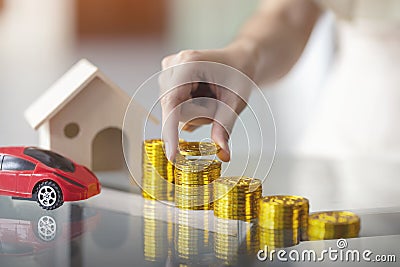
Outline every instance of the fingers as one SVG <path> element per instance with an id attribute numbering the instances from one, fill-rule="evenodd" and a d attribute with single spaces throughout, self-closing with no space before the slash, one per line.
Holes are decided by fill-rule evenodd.
<path id="1" fill-rule="evenodd" d="M 190 91 L 191 89 L 189 85 L 185 85 L 170 91 L 161 98 L 162 114 L 162 138 L 165 144 L 165 149 L 167 158 L 171 161 L 175 160 L 176 153 L 178 146 L 178 129 L 180 117 L 181 109 L 180 104 L 190 98 Z"/>
<path id="2" fill-rule="evenodd" d="M 229 138 L 236 120 L 240 113 L 244 108 L 246 104 L 242 99 L 233 92 L 228 89 L 223 88 L 219 88 L 218 92 L 220 103 L 219 101 L 217 110 L 215 114 L 214 121 L 212 129 L 211 137 L 221 148 L 220 152 L 218 153 L 218 157 L 223 161 L 229 161 L 230 159 Z"/>
<path id="3" fill-rule="evenodd" d="M 167 156 L 171 161 L 175 158 L 177 150 L 179 137 L 179 122 L 186 122 L 186 125 L 181 129 L 187 131 L 193 131 L 203 124 L 213 122 L 211 137 L 221 148 L 218 156 L 222 161 L 230 161 L 229 137 L 236 119 L 238 115 L 246 105 L 235 93 L 223 88 L 220 88 L 214 84 L 232 84 L 232 88 L 247 88 L 250 86 L 242 86 L 242 83 L 233 81 L 229 82 L 231 75 L 226 74 L 226 68 L 221 72 L 221 65 L 215 65 L 211 68 L 209 64 L 200 64 L 205 61 L 220 62 L 225 62 L 224 57 L 226 54 L 218 50 L 208 50 L 200 51 L 186 50 L 174 55 L 168 56 L 162 61 L 162 65 L 164 72 L 159 78 L 160 86 L 162 90 L 174 88 L 162 100 L 162 110 L 163 128 L 162 137 L 165 142 Z M 247 91 L 244 93 L 240 91 L 236 93 L 246 95 Z M 181 64 L 189 62 L 193 64 Z M 222 102 L 219 106 L 218 101 Z"/>
<path id="4" fill-rule="evenodd" d="M 225 162 L 230 160 L 229 137 L 236 119 L 236 114 L 230 107 L 221 102 L 215 115 L 215 116 L 212 128 L 211 137 L 221 148 L 220 152 L 218 153 L 218 157 Z"/>
<path id="5" fill-rule="evenodd" d="M 215 121 L 213 124 L 211 137 L 215 143 L 217 143 L 221 148 L 221 149 L 217 155 L 222 161 L 226 162 L 230 160 L 230 151 L 228 141 L 229 143 L 229 134 L 222 125 Z"/>
<path id="6" fill-rule="evenodd" d="M 192 132 L 196 130 L 196 129 L 200 127 L 197 125 L 193 125 L 187 124 L 183 126 L 182 129 L 183 130 L 188 132 Z"/>

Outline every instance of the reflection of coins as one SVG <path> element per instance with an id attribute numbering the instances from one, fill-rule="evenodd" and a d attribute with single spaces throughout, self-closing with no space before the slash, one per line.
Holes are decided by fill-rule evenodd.
<path id="1" fill-rule="evenodd" d="M 142 194 L 144 198 L 163 200 L 173 201 L 174 195 L 173 185 L 174 181 L 174 167 L 172 163 L 168 161 L 165 155 L 164 150 L 164 142 L 160 139 L 153 139 L 149 140 L 145 140 L 143 146 L 143 164 L 142 168 L 143 168 L 142 184 L 143 190 Z"/>
<path id="2" fill-rule="evenodd" d="M 221 162 L 216 160 L 194 159 L 180 159 L 175 166 L 175 203 L 179 208 L 188 209 L 212 209 L 213 193 L 212 186 L 212 182 L 218 178 L 219 178 L 221 170 Z"/>
<path id="3" fill-rule="evenodd" d="M 177 256 L 181 261 L 194 263 L 203 261 L 202 256 L 212 253 L 212 242 L 211 235 L 209 231 L 209 222 L 212 215 L 208 212 L 198 213 L 193 213 L 195 211 L 176 209 L 175 214 L 176 221 L 175 228 L 175 235 L 174 239 L 175 245 L 175 249 Z"/>
<path id="4" fill-rule="evenodd" d="M 164 261 L 168 254 L 169 247 L 168 243 L 172 242 L 173 235 L 172 230 L 172 224 L 170 221 L 167 223 L 159 220 L 160 214 L 167 212 L 167 217 L 173 212 L 168 207 L 166 211 L 164 206 L 154 200 L 144 200 L 143 213 L 143 243 L 144 257 L 146 261 Z"/>
<path id="5" fill-rule="evenodd" d="M 260 227 L 259 233 L 260 237 L 259 236 L 260 242 L 260 248 L 263 249 L 266 245 L 270 248 L 282 248 L 291 246 L 295 245 L 299 243 L 299 233 L 298 229 L 280 229 L 276 230 L 272 229 L 268 229 Z"/>
<path id="6" fill-rule="evenodd" d="M 308 237 L 304 234 L 306 231 L 309 206 L 309 202 L 306 198 L 298 196 L 285 196 L 279 195 L 277 196 L 268 196 L 261 199 L 260 204 L 259 224 L 261 228 L 260 233 L 261 246 L 267 245 L 271 247 L 281 247 L 292 246 L 298 244 L 301 236 L 304 239 Z"/>
<path id="7" fill-rule="evenodd" d="M 255 255 L 259 247 L 259 241 L 258 228 L 256 224 L 248 223 L 235 220 L 222 219 L 216 217 L 214 220 L 214 227 L 215 231 L 214 236 L 214 251 L 216 258 L 223 261 L 223 264 L 230 265 L 235 265 L 240 257 L 247 255 Z"/>
<path id="8" fill-rule="evenodd" d="M 358 236 L 360 229 L 360 220 L 359 216 L 351 212 L 347 211 L 330 211 L 328 212 L 319 212 L 310 214 L 308 221 L 308 235 L 310 240 L 334 239 L 343 238 L 353 238 Z"/>
<path id="9" fill-rule="evenodd" d="M 257 179 L 245 177 L 221 177 L 215 181 L 214 188 L 214 193 L 216 200 L 214 203 L 214 212 L 215 216 L 222 218 L 240 220 L 248 221 L 252 219 L 257 218 L 259 210 L 259 200 L 261 197 L 262 192 L 261 181 Z"/>
<path id="10" fill-rule="evenodd" d="M 213 155 L 217 154 L 220 150 L 220 146 L 214 143 L 208 142 L 180 142 L 179 145 L 179 151 L 181 155 L 188 156 L 200 156 Z"/>

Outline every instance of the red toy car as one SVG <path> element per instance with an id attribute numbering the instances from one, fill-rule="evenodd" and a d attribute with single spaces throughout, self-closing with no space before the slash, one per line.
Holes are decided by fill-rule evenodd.
<path id="1" fill-rule="evenodd" d="M 33 147 L 6 147 L 0 149 L 0 194 L 11 196 L 18 199 L 36 200 L 42 208 L 48 210 L 52 210 L 58 208 L 66 201 L 76 201 L 89 198 L 100 193 L 101 187 L 97 178 L 90 170 L 83 166 L 79 165 L 64 157 L 54 152 Z"/>

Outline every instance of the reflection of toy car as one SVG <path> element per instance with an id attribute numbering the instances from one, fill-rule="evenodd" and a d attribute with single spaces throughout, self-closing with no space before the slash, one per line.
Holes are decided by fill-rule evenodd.
<path id="1" fill-rule="evenodd" d="M 94 229 L 99 219 L 99 215 L 96 211 L 90 212 L 93 213 L 88 215 L 82 214 L 76 218 L 71 218 L 67 221 L 61 221 L 58 219 L 56 214 L 48 214 L 36 217 L 36 219 L 32 218 L 21 218 L 25 216 L 13 216 L 10 218 L 0 218 L 0 263 L 2 256 L 19 256 L 30 255 L 40 253 L 56 246 L 59 244 L 64 245 L 66 241 L 70 241 L 79 236 Z M 71 205 L 72 210 L 78 208 Z"/>
<path id="2" fill-rule="evenodd" d="M 7 148 L 0 148 L 0 194 L 6 195 L 18 198 L 36 200 L 43 209 L 51 210 L 60 207 L 64 201 L 74 201 L 86 199 L 100 193 L 100 183 L 94 174 L 84 166 L 79 165 L 64 157 L 51 151 L 44 150 L 32 147 L 9 147 Z"/>

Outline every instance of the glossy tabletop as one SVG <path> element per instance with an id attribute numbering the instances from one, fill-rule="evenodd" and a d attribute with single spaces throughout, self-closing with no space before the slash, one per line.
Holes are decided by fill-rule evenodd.
<path id="1" fill-rule="evenodd" d="M 279 259 L 260 261 L 257 256 L 263 256 L 259 250 L 264 247 L 260 243 L 256 222 L 247 222 L 224 220 L 215 218 L 212 211 L 191 211 L 183 210 L 155 201 L 143 199 L 136 189 L 128 183 L 128 176 L 112 173 L 100 173 L 100 178 L 105 186 L 100 195 L 86 201 L 67 203 L 55 211 L 43 211 L 35 202 L 16 200 L 6 197 L 0 197 L 0 266 L 189 266 L 222 266 L 226 265 L 247 266 L 294 265 L 306 266 L 313 264 L 320 266 L 322 262 L 314 262 L 288 259 L 288 263 Z M 395 255 L 397 263 L 379 263 L 383 266 L 397 266 L 400 259 L 400 210 L 396 193 L 399 165 L 395 162 L 378 162 L 367 164 L 307 159 L 279 159 L 275 164 L 268 179 L 263 184 L 264 194 L 292 194 L 305 195 L 311 200 L 311 211 L 329 209 L 351 209 L 361 216 L 361 237 L 347 240 L 346 248 L 338 248 L 337 240 L 317 241 L 305 241 L 296 246 L 285 249 L 287 255 L 313 250 L 319 257 L 323 250 L 336 250 L 340 251 L 357 250 L 362 254 L 366 249 L 371 251 L 370 260 L 376 255 Z M 361 258 L 360 263 L 329 259 L 326 255 L 323 263 L 329 265 L 366 264 Z M 387 188 L 373 188 L 373 183 L 387 184 Z M 379 181 L 374 181 L 373 175 L 379 175 Z M 369 262 L 370 266 L 380 265 L 376 262 Z M 358 185 L 359 191 L 352 191 Z M 352 196 L 347 202 L 345 196 Z M 348 183 L 351 189 L 345 188 Z"/>

